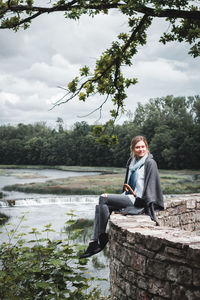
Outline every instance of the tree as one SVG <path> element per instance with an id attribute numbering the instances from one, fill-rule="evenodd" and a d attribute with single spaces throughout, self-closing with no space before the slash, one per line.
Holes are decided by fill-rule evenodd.
<path id="1" fill-rule="evenodd" d="M 56 121 L 56 122 L 58 125 L 58 130 L 60 133 L 63 132 L 63 124 L 64 122 L 62 118 L 58 117 Z"/>
<path id="2" fill-rule="evenodd" d="M 83 15 L 87 15 L 93 17 L 99 13 L 107 14 L 111 11 L 116 10 L 127 17 L 127 21 L 129 28 L 129 32 L 119 34 L 118 39 L 112 43 L 111 47 L 105 50 L 97 61 L 93 72 L 87 66 L 83 66 L 80 70 L 80 74 L 73 79 L 64 89 L 66 93 L 64 97 L 55 103 L 55 106 L 68 102 L 76 97 L 81 101 L 85 101 L 90 97 L 97 93 L 104 96 L 104 101 L 94 110 L 99 110 L 100 114 L 103 104 L 110 99 L 114 105 L 110 112 L 111 118 L 115 120 L 119 115 L 125 111 L 125 107 L 126 91 L 129 86 L 137 83 L 137 78 L 126 78 L 125 73 L 125 66 L 131 67 L 133 59 L 139 48 L 146 43 L 147 31 L 155 18 L 161 18 L 166 20 L 170 26 L 168 32 L 164 32 L 159 41 L 165 44 L 170 41 L 187 42 L 190 46 L 189 54 L 195 57 L 200 56 L 200 1 L 178 0 L 168 0 L 164 1 L 158 0 L 76 0 L 62 0 L 46 1 L 46 6 L 36 5 L 34 0 L 12 0 L 4 1 L 0 0 L 0 11 L 1 29 L 9 28 L 16 31 L 22 27 L 26 29 L 34 19 L 44 14 L 48 14 L 56 12 L 64 12 L 64 16 L 68 19 L 78 20 Z M 103 130 L 101 134 L 106 134 Z"/>
<path id="3" fill-rule="evenodd" d="M 167 97 L 151 99 L 147 104 L 143 105 L 139 104 L 136 110 L 133 124 L 136 124 L 142 134 L 145 134 L 150 145 L 150 149 L 158 163 L 159 168 L 169 168 L 173 169 L 192 168 L 197 168 L 199 165 L 198 161 L 199 153 L 198 109 L 199 97 L 179 97 L 167 96 Z"/>

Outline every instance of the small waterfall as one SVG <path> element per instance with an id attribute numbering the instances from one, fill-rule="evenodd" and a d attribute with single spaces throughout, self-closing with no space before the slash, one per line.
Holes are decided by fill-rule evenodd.
<path id="1" fill-rule="evenodd" d="M 42 197 L 38 197 L 19 199 L 12 200 L 10 199 L 1 199 L 0 202 L 0 207 L 5 207 L 24 206 L 31 206 L 50 205 L 56 205 L 71 203 L 83 203 L 81 204 L 88 203 L 96 203 L 98 200 L 98 196 L 82 195 L 61 196 L 59 196 L 55 195 L 55 196 Z"/>

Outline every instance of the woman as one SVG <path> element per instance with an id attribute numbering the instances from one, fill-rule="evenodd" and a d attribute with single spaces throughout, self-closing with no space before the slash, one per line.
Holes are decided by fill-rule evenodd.
<path id="1" fill-rule="evenodd" d="M 127 168 L 124 185 L 130 187 L 130 189 L 125 191 L 120 195 L 114 194 L 102 194 L 99 199 L 99 205 L 96 205 L 93 236 L 86 251 L 79 258 L 86 258 L 98 253 L 104 248 L 108 241 L 108 235 L 106 232 L 106 228 L 110 214 L 114 211 L 121 211 L 124 215 L 129 214 L 138 214 L 145 213 L 149 215 L 156 223 L 158 225 L 154 211 L 154 209 L 159 210 L 164 209 L 163 199 L 157 165 L 153 159 L 151 154 L 149 153 L 147 141 L 144 136 L 135 136 L 131 142 L 131 156 L 127 163 Z M 132 194 L 131 190 L 133 191 L 134 195 Z"/>

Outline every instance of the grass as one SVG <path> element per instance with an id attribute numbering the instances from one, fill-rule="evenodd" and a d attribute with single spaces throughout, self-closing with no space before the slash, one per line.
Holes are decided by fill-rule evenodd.
<path id="1" fill-rule="evenodd" d="M 198 170 L 160 170 L 160 174 L 162 189 L 164 194 L 183 194 L 196 193 L 200 193 L 200 171 Z"/>
<path id="2" fill-rule="evenodd" d="M 64 194 L 71 195 L 75 194 L 80 195 L 97 195 L 104 192 L 111 193 L 115 192 L 116 193 L 121 193 L 122 189 L 124 174 L 103 174 L 105 175 L 88 176 L 74 177 L 70 177 L 63 179 L 53 180 L 47 181 L 43 183 L 17 184 L 9 186 L 4 187 L 4 190 L 9 191 L 19 191 L 29 193 L 54 194 Z"/>
<path id="3" fill-rule="evenodd" d="M 92 167 L 75 167 L 59 166 L 59 168 L 63 170 L 78 171 L 84 171 L 82 172 L 91 171 L 95 172 L 100 171 L 101 169 L 102 173 L 98 175 L 91 175 L 76 177 L 71 177 L 60 179 L 54 180 L 50 180 L 43 183 L 17 184 L 9 186 L 4 187 L 4 190 L 11 191 L 19 191 L 29 193 L 74 195 L 72 194 L 83 195 L 98 195 L 102 193 L 121 193 L 124 180 L 125 173 L 125 169 L 121 168 Z M 164 194 L 179 194 L 196 193 L 200 193 L 200 171 L 196 170 L 159 170 L 160 174 L 162 189 Z"/>

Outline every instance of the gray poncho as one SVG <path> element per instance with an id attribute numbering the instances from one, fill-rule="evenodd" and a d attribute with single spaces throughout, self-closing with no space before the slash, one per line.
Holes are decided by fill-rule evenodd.
<path id="1" fill-rule="evenodd" d="M 161 188 L 160 179 L 158 171 L 157 165 L 151 154 L 149 154 L 146 160 L 144 165 L 145 169 L 144 186 L 142 198 L 141 200 L 135 203 L 141 203 L 144 208 L 144 212 L 149 215 L 150 215 L 151 219 L 157 222 L 155 215 L 154 210 L 163 210 L 164 208 L 163 196 Z M 137 214 L 137 204 L 135 204 L 136 208 L 134 206 L 123 209 L 123 214 Z M 127 183 L 129 168 L 130 163 L 132 158 L 130 158 L 127 163 L 127 169 L 124 183 Z M 138 213 L 141 213 L 141 209 L 138 209 Z"/>

